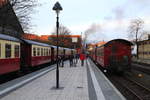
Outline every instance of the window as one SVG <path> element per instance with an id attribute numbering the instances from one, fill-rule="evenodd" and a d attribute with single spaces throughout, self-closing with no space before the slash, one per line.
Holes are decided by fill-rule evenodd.
<path id="1" fill-rule="evenodd" d="M 41 56 L 43 56 L 43 48 L 41 48 Z"/>
<path id="2" fill-rule="evenodd" d="M 5 56 L 6 58 L 10 58 L 11 56 L 11 45 L 10 44 L 6 44 L 5 47 Z"/>
<path id="3" fill-rule="evenodd" d="M 49 54 L 49 49 L 47 49 L 47 55 L 48 53 L 47 57 Z"/>
<path id="4" fill-rule="evenodd" d="M 44 47 L 44 56 L 46 56 L 46 49 Z"/>
<path id="5" fill-rule="evenodd" d="M 37 56 L 40 56 L 40 48 L 37 48 Z"/>
<path id="6" fill-rule="evenodd" d="M 46 56 L 48 56 L 48 49 L 46 49 Z"/>
<path id="7" fill-rule="evenodd" d="M 20 50 L 19 45 L 15 45 L 15 57 L 19 57 L 20 56 L 19 52 L 20 54 Z"/>
<path id="8" fill-rule="evenodd" d="M 36 48 L 33 48 L 33 56 L 36 56 Z"/>

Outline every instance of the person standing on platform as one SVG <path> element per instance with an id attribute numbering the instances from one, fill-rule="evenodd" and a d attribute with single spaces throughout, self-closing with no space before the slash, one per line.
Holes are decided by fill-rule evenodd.
<path id="1" fill-rule="evenodd" d="M 70 55 L 69 57 L 70 67 L 73 66 L 73 55 Z"/>
<path id="2" fill-rule="evenodd" d="M 84 66 L 85 54 L 83 53 L 81 54 L 80 54 L 81 66 Z"/>
<path id="3" fill-rule="evenodd" d="M 75 61 L 76 59 L 75 63 L 77 64 L 78 63 L 79 55 L 80 54 L 76 54 L 75 57 Z"/>
<path id="4" fill-rule="evenodd" d="M 62 67 L 64 67 L 64 63 L 65 57 L 63 54 L 61 57 L 61 63 Z"/>
<path id="5" fill-rule="evenodd" d="M 59 54 L 58 59 L 58 66 L 60 66 L 61 62 L 61 56 Z"/>

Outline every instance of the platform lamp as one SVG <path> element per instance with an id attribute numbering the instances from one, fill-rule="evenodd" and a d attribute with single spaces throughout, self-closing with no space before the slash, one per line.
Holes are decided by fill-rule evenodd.
<path id="1" fill-rule="evenodd" d="M 56 88 L 59 88 L 59 72 L 58 59 L 58 48 L 59 50 L 58 44 L 58 40 L 59 26 L 59 14 L 61 10 L 63 10 L 59 2 L 56 2 L 53 8 L 52 8 L 55 12 L 56 10 L 57 18 L 56 16 L 57 21 L 56 22 L 57 36 L 57 62 L 56 75 Z"/>

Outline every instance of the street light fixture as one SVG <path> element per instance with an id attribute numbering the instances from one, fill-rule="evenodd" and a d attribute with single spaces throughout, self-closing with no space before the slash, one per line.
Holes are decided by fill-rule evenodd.
<path id="1" fill-rule="evenodd" d="M 56 75 L 56 88 L 59 88 L 59 72 L 58 59 L 58 51 L 59 49 L 58 44 L 58 40 L 59 26 L 59 14 L 61 10 L 63 10 L 60 4 L 58 3 L 60 2 L 56 2 L 53 8 L 54 11 L 56 11 L 57 17 L 56 16 L 57 21 L 56 21 L 57 35 L 57 62 Z"/>

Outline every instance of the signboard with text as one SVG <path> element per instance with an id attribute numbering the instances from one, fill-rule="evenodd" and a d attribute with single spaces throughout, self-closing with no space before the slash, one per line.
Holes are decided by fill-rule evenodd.
<path id="1" fill-rule="evenodd" d="M 76 37 L 72 37 L 72 41 L 73 43 L 77 43 L 78 42 L 78 38 Z"/>

